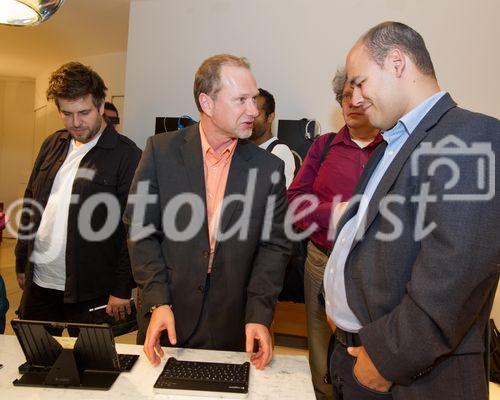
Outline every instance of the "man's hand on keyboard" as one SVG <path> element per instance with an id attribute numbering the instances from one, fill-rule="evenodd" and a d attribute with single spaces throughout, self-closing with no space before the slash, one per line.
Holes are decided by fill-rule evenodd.
<path id="1" fill-rule="evenodd" d="M 172 345 L 176 345 L 176 336 L 174 315 L 169 305 L 165 305 L 157 307 L 153 310 L 147 332 L 145 342 L 143 348 L 144 352 L 152 365 L 158 365 L 164 354 L 160 344 L 160 335 L 163 330 L 166 330 L 169 340 Z"/>
<path id="2" fill-rule="evenodd" d="M 262 369 L 269 363 L 272 358 L 272 342 L 270 333 L 267 327 L 261 324 L 253 323 L 247 323 L 245 328 L 246 332 L 246 353 L 253 353 L 254 349 L 254 340 L 258 340 L 258 352 L 252 355 L 250 358 L 251 363 L 258 369 Z"/>

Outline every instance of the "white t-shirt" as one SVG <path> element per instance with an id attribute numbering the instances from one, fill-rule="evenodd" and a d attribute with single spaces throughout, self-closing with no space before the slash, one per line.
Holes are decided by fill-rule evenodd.
<path id="1" fill-rule="evenodd" d="M 286 182 L 286 187 L 287 189 L 292 182 L 294 177 L 295 167 L 295 161 L 292 153 L 288 146 L 284 144 L 278 144 L 272 149 L 271 153 L 283 160 L 285 165 L 284 169 L 284 173 Z M 273 136 L 272 138 L 263 143 L 258 146 L 265 150 L 266 150 L 271 143 L 279 139 Z"/>
<path id="2" fill-rule="evenodd" d="M 364 148 L 370 144 L 373 140 L 374 139 L 367 141 L 355 139 L 354 140 L 351 136 L 351 140 L 355 143 L 361 148 Z"/>
<path id="3" fill-rule="evenodd" d="M 68 217 L 72 191 L 73 183 L 82 159 L 90 149 L 96 146 L 100 134 L 87 143 L 81 144 L 77 147 L 72 138 L 66 158 L 56 175 L 47 204 L 42 215 L 41 221 L 35 237 L 34 249 L 30 259 L 34 264 L 33 282 L 40 287 L 64 291 L 66 278 L 66 268 L 65 261 Z"/>

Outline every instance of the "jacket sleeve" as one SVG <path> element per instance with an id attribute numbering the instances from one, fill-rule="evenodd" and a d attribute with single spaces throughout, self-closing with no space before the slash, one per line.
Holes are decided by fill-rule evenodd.
<path id="1" fill-rule="evenodd" d="M 35 161 L 23 198 L 23 206 L 19 223 L 17 243 L 15 249 L 16 264 L 15 265 L 16 273 L 25 273 L 29 261 L 28 244 L 33 241 L 35 233 L 31 221 L 31 213 L 38 211 L 32 207 L 33 195 L 33 187 L 38 175 L 38 172 L 50 149 L 50 143 L 54 136 L 53 135 L 44 140 L 42 145 Z"/>
<path id="2" fill-rule="evenodd" d="M 269 327 L 273 319 L 276 301 L 281 291 L 287 263 L 290 257 L 292 244 L 285 234 L 285 216 L 287 209 L 287 200 L 284 180 L 283 178 L 276 184 L 272 184 L 268 196 L 276 196 L 276 206 L 273 213 L 266 213 L 264 224 L 271 223 L 269 238 L 261 238 L 256 251 L 251 275 L 247 289 L 246 323 L 259 323 Z M 279 167 L 281 178 L 283 175 L 283 162 Z"/>
<path id="3" fill-rule="evenodd" d="M 131 187 L 129 198 L 124 217 L 124 221 L 128 228 L 128 242 L 133 276 L 142 294 L 142 314 L 147 314 L 150 308 L 157 304 L 171 304 L 171 298 L 167 276 L 167 271 L 161 249 L 161 244 L 164 235 L 162 231 L 162 212 L 159 199 L 159 187 L 156 173 L 155 152 L 152 138 L 149 138 L 135 174 Z M 148 193 L 143 193 L 138 190 L 144 184 Z"/>
<path id="4" fill-rule="evenodd" d="M 130 298 L 132 289 L 135 285 L 132 273 L 129 254 L 127 244 L 127 227 L 123 222 L 118 225 L 120 241 L 120 249 L 118 255 L 119 258 L 116 267 L 114 277 L 110 294 L 118 298 L 126 299 Z M 123 157 L 118 178 L 117 195 L 122 212 L 122 214 L 125 209 L 129 192 L 134 175 L 141 156 L 141 150 L 134 145 L 127 154 Z"/>

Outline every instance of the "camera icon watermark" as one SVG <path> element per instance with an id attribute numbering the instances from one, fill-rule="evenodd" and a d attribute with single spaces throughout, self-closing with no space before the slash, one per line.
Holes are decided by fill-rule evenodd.
<path id="1" fill-rule="evenodd" d="M 495 196 L 495 155 L 490 142 L 474 142 L 469 146 L 464 141 L 453 135 L 448 135 L 434 145 L 425 141 L 413 154 L 411 160 L 411 175 L 416 176 L 426 175 L 430 177 L 434 176 L 438 173 L 438 169 L 445 168 L 439 173 L 446 173 L 448 178 L 443 187 L 442 201 L 489 201 Z"/>

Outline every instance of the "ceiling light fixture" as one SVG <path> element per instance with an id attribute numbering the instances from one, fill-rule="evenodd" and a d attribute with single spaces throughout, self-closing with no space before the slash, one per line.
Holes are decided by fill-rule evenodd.
<path id="1" fill-rule="evenodd" d="M 29 26 L 36 25 L 50 18 L 61 6 L 64 2 L 64 0 L 0 0 L 0 24 L 19 26 Z"/>

